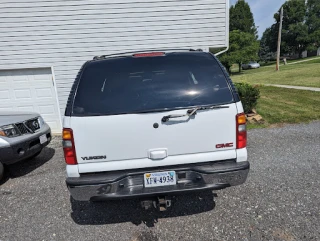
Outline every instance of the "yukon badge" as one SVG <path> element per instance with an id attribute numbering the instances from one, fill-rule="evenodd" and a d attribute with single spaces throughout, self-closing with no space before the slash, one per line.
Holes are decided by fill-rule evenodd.
<path id="1" fill-rule="evenodd" d="M 96 160 L 101 159 L 105 159 L 108 157 L 105 155 L 101 156 L 95 156 L 81 157 L 83 161 L 84 160 Z"/>

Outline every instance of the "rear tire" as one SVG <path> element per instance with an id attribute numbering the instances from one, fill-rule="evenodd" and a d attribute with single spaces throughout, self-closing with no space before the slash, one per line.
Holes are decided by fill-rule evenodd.
<path id="1" fill-rule="evenodd" d="M 0 161 L 0 182 L 4 176 L 4 166 Z"/>

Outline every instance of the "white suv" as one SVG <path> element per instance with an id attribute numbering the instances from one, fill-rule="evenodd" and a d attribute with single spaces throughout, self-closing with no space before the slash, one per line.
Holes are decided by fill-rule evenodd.
<path id="1" fill-rule="evenodd" d="M 86 62 L 80 70 L 72 88 L 67 105 L 64 119 L 63 142 L 67 173 L 66 183 L 73 198 L 79 200 L 113 199 L 151 196 L 155 197 L 200 190 L 215 190 L 245 183 L 249 170 L 249 164 L 247 160 L 246 137 L 246 120 L 239 97 L 230 79 L 219 61 L 212 54 L 199 51 L 163 51 L 95 57 L 93 60 Z"/>

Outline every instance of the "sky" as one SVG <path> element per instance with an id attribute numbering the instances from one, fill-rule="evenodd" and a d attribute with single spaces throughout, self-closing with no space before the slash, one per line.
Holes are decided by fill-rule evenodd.
<path id="1" fill-rule="evenodd" d="M 273 17 L 274 13 L 275 13 L 279 10 L 282 5 L 286 0 L 246 0 L 246 1 L 249 5 L 253 14 L 255 22 L 255 24 L 258 28 L 258 32 L 259 38 L 261 38 L 263 33 L 264 32 L 266 28 L 270 27 L 275 21 Z M 237 1 L 238 0 L 230 0 L 230 5 L 234 5 Z"/>

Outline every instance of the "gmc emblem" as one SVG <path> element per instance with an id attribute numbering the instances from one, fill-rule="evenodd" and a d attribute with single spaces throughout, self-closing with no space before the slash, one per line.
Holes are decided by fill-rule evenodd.
<path id="1" fill-rule="evenodd" d="M 217 149 L 226 148 L 233 147 L 233 143 L 225 143 L 223 144 L 217 144 L 216 147 Z"/>

